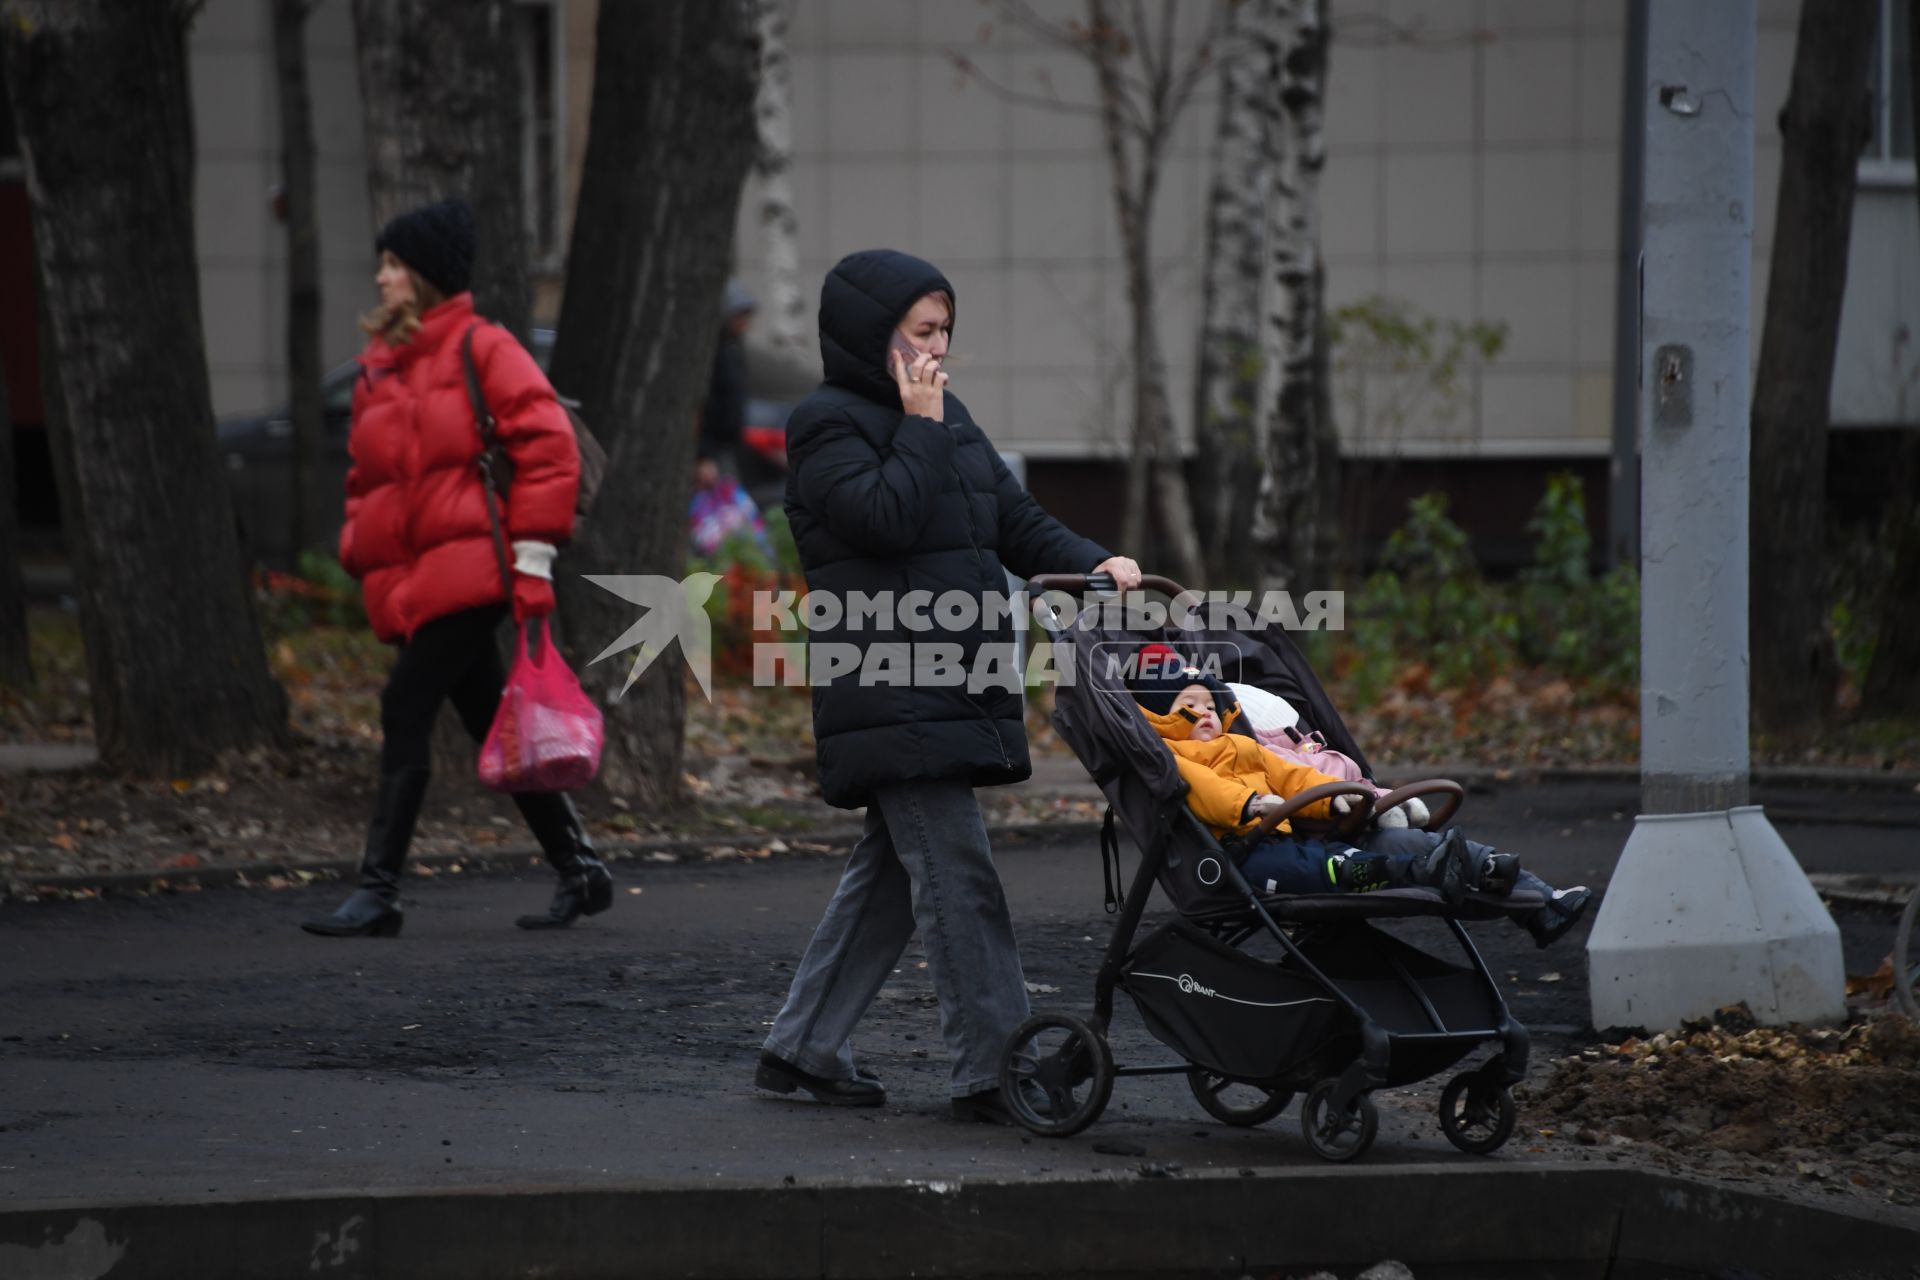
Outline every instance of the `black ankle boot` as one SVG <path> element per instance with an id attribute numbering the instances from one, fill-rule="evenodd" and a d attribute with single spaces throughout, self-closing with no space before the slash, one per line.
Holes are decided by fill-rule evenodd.
<path id="1" fill-rule="evenodd" d="M 362 888 L 357 890 L 328 917 L 302 922 L 302 929 L 318 936 L 341 937 L 363 936 L 390 937 L 398 936 L 404 921 L 403 914 L 397 902 L 372 889 Z"/>
<path id="2" fill-rule="evenodd" d="M 576 859 L 580 870 L 563 880 L 544 915 L 522 915 L 514 921 L 519 927 L 530 930 L 567 928 L 580 916 L 597 914 L 610 908 L 613 895 L 613 882 L 609 871 L 598 859 L 589 854 L 579 854 Z"/>
<path id="3" fill-rule="evenodd" d="M 1412 882 L 1438 890 L 1449 905 L 1457 907 L 1463 903 L 1468 892 L 1478 887 L 1478 875 L 1464 837 L 1457 828 L 1449 828 L 1427 854 L 1414 856 L 1407 870 Z"/>
<path id="4" fill-rule="evenodd" d="M 392 769 L 381 774 L 359 874 L 359 888 L 331 916 L 301 923 L 305 931 L 322 936 L 397 936 L 404 921 L 397 900 L 402 868 L 431 775 L 426 769 Z"/>
<path id="5" fill-rule="evenodd" d="M 594 855 L 592 844 L 569 797 L 560 793 L 520 793 L 514 798 L 529 826 L 562 881 L 545 915 L 522 915 L 514 922 L 523 929 L 556 929 L 568 927 L 581 916 L 601 913 L 611 906 L 613 894 L 612 878 L 606 866 Z"/>

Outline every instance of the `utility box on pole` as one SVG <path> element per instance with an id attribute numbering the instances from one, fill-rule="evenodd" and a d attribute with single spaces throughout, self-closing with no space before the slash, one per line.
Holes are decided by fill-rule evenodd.
<path id="1" fill-rule="evenodd" d="M 1755 0 L 1649 0 L 1645 89 L 1643 278 L 1640 349 L 1642 810 L 1607 890 L 1588 947 L 1593 1024 L 1664 1029 L 1741 1001 L 1766 1023 L 1837 1021 L 1844 1016 L 1844 973 L 1838 931 L 1798 864 L 1758 807 L 1748 805 L 1749 742 L 1748 556 L 1750 403 L 1750 285 L 1753 191 Z"/>

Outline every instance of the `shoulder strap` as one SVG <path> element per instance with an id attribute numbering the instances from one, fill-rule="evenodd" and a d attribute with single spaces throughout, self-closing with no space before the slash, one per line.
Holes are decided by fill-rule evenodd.
<path id="1" fill-rule="evenodd" d="M 478 323 L 467 330 L 462 339 L 461 350 L 464 373 L 469 397 L 483 445 L 477 459 L 503 590 L 511 602 L 513 590 L 512 572 L 499 506 L 499 491 L 494 471 L 494 451 L 498 445 L 497 425 L 489 409 L 481 386 L 472 348 L 473 335 Z"/>
<path id="2" fill-rule="evenodd" d="M 488 405 L 481 384 L 473 351 L 473 338 L 480 322 L 476 322 L 463 335 L 461 350 L 464 375 L 470 403 L 474 411 L 477 428 L 486 448 L 492 448 L 498 441 L 497 425 Z"/>

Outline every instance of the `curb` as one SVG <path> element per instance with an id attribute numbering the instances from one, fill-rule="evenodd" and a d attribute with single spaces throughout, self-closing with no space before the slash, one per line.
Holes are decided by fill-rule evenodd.
<path id="1" fill-rule="evenodd" d="M 376 1192 L 156 1204 L 30 1206 L 0 1210 L 0 1268 L 14 1274 L 229 1278 L 320 1273 L 346 1280 L 489 1280 L 549 1274 L 577 1280 L 670 1276 L 726 1280 L 893 1280 L 897 1277 L 1254 1275 L 1400 1261 L 1418 1274 L 1548 1274 L 1595 1279 L 1620 1273 L 1725 1275 L 1732 1269 L 1843 1280 L 1911 1278 L 1920 1232 L 1882 1220 L 1660 1175 L 1609 1167 L 1453 1162 L 1373 1169 L 1344 1166 L 1188 1173 L 1148 1166 L 1130 1176 L 885 1183 L 793 1178 L 767 1183 Z M 1420 1213 L 1356 1212 L 1354 1207 L 1411 1204 Z"/>
<path id="2" fill-rule="evenodd" d="M 189 885 L 206 888 L 252 885 L 267 880 L 331 881 L 350 875 L 359 866 L 358 859 L 319 859 L 158 870 L 20 876 L 0 883 L 0 900 L 33 901 L 41 891 L 137 895 L 171 891 Z M 818 856 L 849 851 L 863 834 L 857 827 L 802 833 L 747 833 L 722 836 L 676 837 L 596 846 L 599 857 L 610 863 L 670 862 L 719 850 L 763 847 L 779 841 L 787 847 L 776 856 Z M 506 874 L 527 870 L 527 862 L 542 864 L 544 854 L 534 845 L 456 853 L 423 854 L 409 858 L 410 869 L 445 873 L 457 865 L 461 874 Z M 988 825 L 990 840 L 1041 842 L 1074 839 L 1097 839 L 1101 826 L 1096 821 L 1060 821 Z"/>

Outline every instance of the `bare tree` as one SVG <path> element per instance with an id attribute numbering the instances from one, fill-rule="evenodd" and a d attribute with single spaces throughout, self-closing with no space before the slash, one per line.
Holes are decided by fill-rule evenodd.
<path id="1" fill-rule="evenodd" d="M 272 22 L 280 117 L 282 213 L 287 230 L 287 359 L 292 439 L 288 512 L 290 553 L 297 567 L 301 553 L 310 549 L 329 522 L 321 504 L 337 501 L 337 495 L 322 493 L 314 480 L 320 472 L 324 419 L 321 385 L 321 295 L 315 165 L 315 145 L 305 43 L 306 22 L 319 0 L 273 0 Z"/>
<path id="2" fill-rule="evenodd" d="M 1321 131 L 1328 39 L 1323 0 L 1245 0 L 1229 14 L 1232 55 L 1220 58 L 1221 101 L 1207 214 L 1207 248 L 1194 412 L 1200 490 L 1217 496 L 1201 526 L 1207 561 L 1216 577 L 1246 562 L 1239 546 L 1250 529 L 1258 550 L 1258 572 L 1266 585 L 1279 586 L 1314 577 L 1326 560 L 1331 492 L 1337 489 L 1338 447 L 1328 406 L 1323 274 L 1319 261 L 1318 177 L 1325 158 Z"/>
<path id="3" fill-rule="evenodd" d="M 1196 527 L 1210 579 L 1228 581 L 1239 567 L 1239 541 L 1252 520 L 1270 401 L 1261 394 L 1263 294 L 1268 275 L 1263 255 L 1274 168 L 1272 163 L 1274 98 L 1253 58 L 1227 57 L 1219 61 L 1220 102 L 1212 151 L 1212 178 L 1208 189 L 1200 323 L 1194 392 L 1195 480 L 1198 491 L 1216 496 L 1196 510 Z M 1276 6 L 1264 0 L 1230 6 L 1225 34 L 1232 40 L 1253 40 Z"/>
<path id="4" fill-rule="evenodd" d="M 1274 172 L 1267 212 L 1264 263 L 1273 294 L 1266 312 L 1261 401 L 1271 405 L 1252 529 L 1263 587 L 1278 589 L 1311 586 L 1331 553 L 1331 513 L 1337 511 L 1338 443 L 1327 407 L 1324 279 L 1319 256 L 1319 177 L 1325 161 L 1323 122 L 1329 32 L 1325 21 L 1325 0 L 1275 0 L 1271 22 L 1257 33 L 1252 48 L 1274 100 L 1269 125 L 1275 132 Z"/>
<path id="5" fill-rule="evenodd" d="M 1877 10 L 1873 5 L 1807 5 L 1802 7 L 1790 93 L 1779 119 L 1783 149 L 1769 288 L 1752 407 L 1750 601 L 1753 712 L 1756 728 L 1774 732 L 1798 731 L 1827 719 L 1833 710 L 1838 667 L 1827 625 L 1828 600 L 1824 502 L 1831 381 L 1845 286 L 1858 158 L 1870 133 L 1869 57 L 1873 49 Z"/>
<path id="6" fill-rule="evenodd" d="M 1035 97 L 998 85 L 965 55 L 952 54 L 959 69 L 1003 97 L 1060 110 L 1093 112 L 1101 122 L 1112 196 L 1121 237 L 1130 319 L 1129 365 L 1132 375 L 1133 415 L 1121 542 L 1131 555 L 1155 561 L 1175 577 L 1197 582 L 1202 558 L 1188 483 L 1175 436 L 1166 365 L 1158 328 L 1158 306 L 1151 257 L 1153 221 L 1173 129 L 1215 59 L 1228 7 L 1219 0 L 1183 6 L 1207 14 L 1203 31 L 1189 42 L 1179 38 L 1175 2 L 1161 0 L 1150 15 L 1145 0 L 1131 0 L 1123 8 L 1105 0 L 1090 0 L 1087 23 L 1048 21 L 1023 0 L 1001 0 L 1000 10 L 1009 22 L 1054 46 L 1086 58 L 1094 71 L 1098 101 L 1089 105 Z M 1165 545 L 1149 541 L 1157 531 Z"/>
<path id="7" fill-rule="evenodd" d="M 454 195 L 464 195 L 474 207 L 477 243 L 472 287 L 478 311 L 525 339 L 531 298 L 521 158 L 521 88 L 514 0 L 353 0 L 356 51 L 364 109 L 369 193 L 374 227 L 411 208 Z"/>
<path id="8" fill-rule="evenodd" d="M 677 580 L 684 574 L 697 412 L 706 388 L 741 189 L 758 147 L 754 116 L 758 53 L 753 0 L 653 0 L 645 4 L 602 4 L 598 15 L 593 103 L 552 374 L 556 387 L 580 399 L 610 453 L 604 488 L 583 536 L 566 553 L 558 583 L 564 632 L 576 660 L 596 654 L 635 622 L 631 605 L 583 579 L 583 574 L 654 575 Z M 685 666 L 677 647 L 662 655 L 623 696 L 628 662 L 615 659 L 583 669 L 583 685 L 600 696 L 607 714 L 602 778 L 610 788 L 649 806 L 668 806 L 679 799 L 685 704 Z"/>
<path id="9" fill-rule="evenodd" d="M 68 549 L 75 563 L 96 737 L 103 761 L 125 772 L 148 775 L 188 773 L 208 767 L 222 750 L 278 741 L 285 732 L 286 699 L 269 673 L 240 569 L 238 544 L 215 442 L 201 318 L 193 214 L 193 138 L 185 41 L 189 3 L 123 5 L 101 0 L 3 0 L 0 11 L 7 84 L 23 156 L 43 301 L 45 382 Z"/>
<path id="10" fill-rule="evenodd" d="M 798 226 L 792 183 L 792 109 L 791 64 L 787 46 L 788 0 L 756 0 L 756 22 L 761 48 L 761 66 L 755 110 L 759 142 L 754 168 L 759 194 L 759 223 L 764 240 L 766 297 L 761 316 L 761 330 L 774 350 L 811 354 L 814 343 L 806 299 L 800 284 Z"/>

